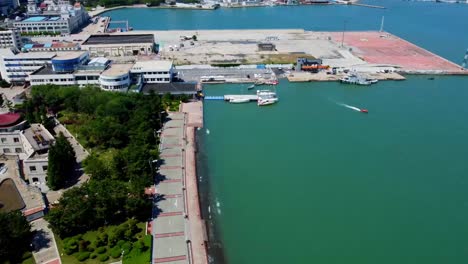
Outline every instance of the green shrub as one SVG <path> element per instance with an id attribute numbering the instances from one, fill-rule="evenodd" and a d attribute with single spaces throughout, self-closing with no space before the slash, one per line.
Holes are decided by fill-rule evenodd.
<path id="1" fill-rule="evenodd" d="M 121 251 L 120 247 L 116 246 L 114 247 L 110 250 L 110 254 L 112 258 L 118 258 L 120 257 L 122 252 Z"/>
<path id="2" fill-rule="evenodd" d="M 119 240 L 117 243 L 117 245 L 120 249 L 124 243 L 125 244 L 126 241 L 124 240 Z"/>
<path id="3" fill-rule="evenodd" d="M 64 240 L 64 250 L 67 255 L 70 255 L 76 252 L 78 252 L 79 247 L 78 245 L 78 241 L 79 241 L 76 237 L 72 237 Z"/>
<path id="4" fill-rule="evenodd" d="M 129 241 L 125 242 L 121 247 L 121 248 L 124 252 L 125 255 L 129 253 L 131 251 L 132 247 L 132 243 Z"/>
<path id="5" fill-rule="evenodd" d="M 103 262 L 108 260 L 109 258 L 110 257 L 106 254 L 102 254 L 104 255 L 99 255 L 99 261 Z"/>
<path id="6" fill-rule="evenodd" d="M 108 244 L 108 237 L 107 233 L 100 233 L 96 238 L 96 239 L 93 244 L 96 248 L 100 247 L 105 246 Z"/>
<path id="7" fill-rule="evenodd" d="M 96 259 L 98 255 L 94 253 L 93 252 L 90 256 L 91 259 Z"/>
<path id="8" fill-rule="evenodd" d="M 90 244 L 89 241 L 85 240 L 80 240 L 78 244 L 79 244 L 79 252 L 83 252 L 88 251 L 88 245 Z"/>
<path id="9" fill-rule="evenodd" d="M 98 254 L 100 254 L 105 253 L 107 249 L 105 248 L 107 247 L 102 246 L 97 248 L 96 248 L 95 252 Z"/>
<path id="10" fill-rule="evenodd" d="M 90 252 L 80 252 L 82 253 L 78 254 L 77 259 L 81 262 L 82 262 L 89 258 L 90 256 Z"/>

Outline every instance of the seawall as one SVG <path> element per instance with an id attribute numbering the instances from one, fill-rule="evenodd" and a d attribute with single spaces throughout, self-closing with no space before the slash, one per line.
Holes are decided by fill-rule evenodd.
<path id="1" fill-rule="evenodd" d="M 198 180 L 196 168 L 196 141 L 195 132 L 197 128 L 203 127 L 203 106 L 201 101 L 182 104 L 182 112 L 185 113 L 184 131 L 185 145 L 185 160 L 184 158 L 186 197 L 186 206 L 189 223 L 189 231 L 188 233 L 190 238 L 189 249 L 190 258 L 193 263 L 208 263 L 207 244 L 207 236 L 205 223 L 201 211 L 200 200 L 198 186 Z"/>

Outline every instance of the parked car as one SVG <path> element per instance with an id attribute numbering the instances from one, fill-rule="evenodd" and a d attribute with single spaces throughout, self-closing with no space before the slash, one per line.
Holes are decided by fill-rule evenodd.
<path id="1" fill-rule="evenodd" d="M 6 172 L 8 169 L 4 163 L 0 163 L 0 174 L 2 174 L 6 173 Z"/>

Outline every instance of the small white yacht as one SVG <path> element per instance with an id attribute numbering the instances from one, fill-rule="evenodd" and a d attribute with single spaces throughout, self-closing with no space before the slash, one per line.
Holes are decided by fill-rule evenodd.
<path id="1" fill-rule="evenodd" d="M 257 90 L 257 94 L 258 100 L 257 102 L 258 106 L 261 106 L 273 104 L 279 101 L 278 97 L 277 97 L 276 93 L 270 90 Z"/>

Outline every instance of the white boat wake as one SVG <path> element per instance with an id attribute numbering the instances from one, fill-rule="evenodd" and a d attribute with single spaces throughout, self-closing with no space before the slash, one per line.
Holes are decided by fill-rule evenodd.
<path id="1" fill-rule="evenodd" d="M 340 106 L 342 106 L 355 111 L 367 114 L 368 112 L 368 110 L 366 109 L 362 109 L 357 107 L 342 103 L 338 102 L 335 101 L 330 98 L 328 98 L 328 100 Z"/>
<path id="2" fill-rule="evenodd" d="M 360 112 L 361 112 L 361 109 L 356 107 L 352 106 L 342 103 L 339 103 L 337 104 L 347 108 Z"/>

